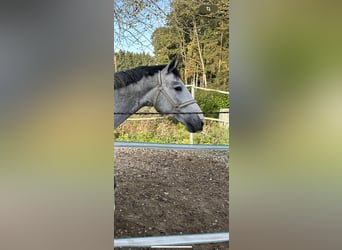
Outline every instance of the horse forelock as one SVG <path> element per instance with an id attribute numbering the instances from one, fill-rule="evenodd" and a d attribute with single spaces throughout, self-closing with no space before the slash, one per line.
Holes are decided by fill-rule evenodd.
<path id="1" fill-rule="evenodd" d="M 155 66 L 141 66 L 136 68 L 123 71 L 121 71 L 114 73 L 114 89 L 118 89 L 126 87 L 129 85 L 139 82 L 142 78 L 152 76 L 159 72 L 160 71 L 168 65 L 157 65 Z M 180 74 L 177 68 L 174 68 L 172 72 L 176 77 L 180 77 Z"/>

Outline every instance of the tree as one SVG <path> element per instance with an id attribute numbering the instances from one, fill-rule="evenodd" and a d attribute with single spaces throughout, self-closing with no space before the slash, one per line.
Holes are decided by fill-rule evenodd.
<path id="1" fill-rule="evenodd" d="M 150 65 L 154 65 L 155 63 L 155 58 L 149 54 L 143 52 L 141 53 L 135 53 L 127 51 L 119 50 L 119 51 L 114 53 L 115 71 L 119 71 L 129 69 L 140 66 Z"/>
<path id="2" fill-rule="evenodd" d="M 158 60 L 164 61 L 171 56 L 177 55 L 183 62 L 181 70 L 184 80 L 188 83 L 189 81 L 205 87 L 209 85 L 223 89 L 227 89 L 228 83 L 228 34 L 229 28 L 228 24 L 229 18 L 228 12 L 229 4 L 226 0 L 216 0 L 206 1 L 190 0 L 186 1 L 180 0 L 173 0 L 171 4 L 171 10 L 167 17 L 167 25 L 158 29 L 154 32 L 152 37 L 155 54 Z M 201 13 L 200 8 L 201 3 L 217 5 L 217 12 L 213 13 Z"/>
<path id="3" fill-rule="evenodd" d="M 153 32 L 157 27 L 162 26 L 165 19 L 166 14 L 162 7 L 162 0 L 114 0 L 114 51 L 117 46 L 121 45 L 128 48 L 133 46 L 135 47 L 139 46 L 143 49 L 150 44 L 150 38 L 148 34 Z"/>
<path id="4" fill-rule="evenodd" d="M 173 27 L 160 27 L 155 30 L 152 35 L 152 44 L 154 48 L 154 52 L 156 59 L 158 63 L 168 63 L 171 58 L 175 56 L 178 56 L 179 46 L 179 40 L 174 34 L 175 31 Z"/>

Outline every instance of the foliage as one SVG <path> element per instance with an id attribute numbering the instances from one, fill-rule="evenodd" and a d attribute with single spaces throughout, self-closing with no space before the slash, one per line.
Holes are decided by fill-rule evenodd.
<path id="1" fill-rule="evenodd" d="M 223 90 L 227 90 L 228 86 L 228 73 L 229 69 L 228 62 L 228 49 L 229 43 L 228 36 L 229 28 L 228 24 L 229 18 L 228 14 L 229 2 L 225 0 L 205 1 L 205 4 L 214 4 L 218 7 L 218 11 L 214 13 L 203 14 L 199 13 L 199 7 L 204 1 L 192 0 L 185 1 L 183 0 L 173 0 L 171 3 L 171 11 L 167 17 L 167 25 L 159 28 L 155 30 L 152 36 L 152 42 L 157 62 L 163 63 L 171 57 L 176 56 L 181 59 L 181 70 L 183 79 L 186 83 L 195 82 L 196 85 L 207 87 L 216 87 Z"/>
<path id="2" fill-rule="evenodd" d="M 196 100 L 200 107 L 203 112 L 216 112 L 220 111 L 221 108 L 229 108 L 229 101 L 227 95 L 222 93 L 205 91 L 201 90 L 197 90 L 196 93 Z M 219 114 L 206 114 L 207 117 L 218 118 Z"/>
<path id="3" fill-rule="evenodd" d="M 114 131 L 114 137 L 116 141 L 123 141 L 164 143 L 172 143 L 189 144 L 189 134 L 183 125 L 179 123 L 175 124 L 171 121 L 167 119 L 161 120 L 137 121 L 127 121 Z M 195 133 L 193 137 L 194 144 L 228 144 L 229 138 L 229 130 L 225 127 L 221 127 L 218 122 L 209 121 L 205 122 L 204 130 L 200 133 Z"/>
<path id="4" fill-rule="evenodd" d="M 119 50 L 119 51 L 114 54 L 114 66 L 116 71 L 119 71 L 128 69 L 133 68 L 138 66 L 149 65 L 153 65 L 155 64 L 155 60 L 153 56 L 144 52 L 142 53 L 134 53 L 132 52 Z"/>
<path id="5" fill-rule="evenodd" d="M 155 57 L 159 64 L 160 63 L 168 63 L 169 61 L 172 57 L 177 56 L 179 48 L 179 41 L 175 35 L 176 30 L 172 27 L 160 27 L 153 32 L 152 37 L 152 45 L 153 43 Z"/>
<path id="6" fill-rule="evenodd" d="M 158 0 L 119 0 L 114 2 L 114 23 L 115 43 L 127 42 L 134 46 L 137 44 L 145 45 L 141 40 L 146 40 L 146 34 L 152 34 L 152 44 L 154 48 L 155 60 L 155 64 L 163 64 L 168 62 L 171 57 L 177 56 L 180 61 L 180 68 L 182 77 L 185 83 L 194 83 L 198 86 L 227 90 L 228 86 L 228 79 L 229 67 L 228 63 L 229 29 L 229 1 L 225 0 L 170 0 L 171 5 L 167 7 L 164 1 Z M 198 9 L 203 4 L 212 4 L 218 7 L 216 12 L 203 13 Z M 125 67 L 118 63 L 120 68 L 130 68 L 128 66 L 136 65 L 127 58 Z"/>
<path id="7" fill-rule="evenodd" d="M 180 59 L 181 72 L 183 80 L 187 83 L 194 82 L 196 85 L 227 90 L 228 86 L 228 75 L 229 71 L 228 58 L 228 50 L 229 42 L 228 38 L 229 26 L 229 0 L 170 0 L 170 6 L 161 0 L 116 0 L 114 3 L 114 36 L 115 44 L 126 44 L 130 47 L 140 44 L 143 49 L 146 46 L 147 34 L 152 34 L 152 44 L 154 48 L 155 60 L 155 64 L 167 63 L 170 58 L 176 56 Z M 203 4 L 210 4 L 218 6 L 216 12 L 203 13 L 198 9 Z M 128 63 L 123 67 L 118 62 L 119 68 L 127 68 L 136 63 Z"/>

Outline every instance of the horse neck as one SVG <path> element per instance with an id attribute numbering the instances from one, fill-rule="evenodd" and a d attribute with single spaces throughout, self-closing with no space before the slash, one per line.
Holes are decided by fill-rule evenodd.
<path id="1" fill-rule="evenodd" d="M 136 83 L 128 85 L 127 87 L 118 89 L 114 89 L 114 113 L 125 113 L 123 114 L 114 114 L 114 128 L 116 128 L 128 118 L 132 114 L 137 112 L 141 108 L 145 106 L 152 106 L 153 102 L 154 90 L 157 85 L 157 76 L 152 76 L 147 79 L 143 79 Z"/>

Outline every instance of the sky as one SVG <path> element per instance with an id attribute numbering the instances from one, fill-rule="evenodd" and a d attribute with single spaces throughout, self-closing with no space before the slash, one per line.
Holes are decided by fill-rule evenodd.
<path id="1" fill-rule="evenodd" d="M 150 37 L 151 37 L 152 33 L 152 31 L 144 31 L 145 36 L 149 38 L 150 39 L 144 39 L 144 41 L 142 41 L 144 44 L 144 46 L 133 41 L 121 42 L 117 41 L 120 39 L 120 35 L 117 34 L 119 33 L 114 33 L 114 50 L 117 51 L 122 50 L 139 53 L 144 52 L 153 55 L 154 53 L 153 48 Z M 133 37 L 131 34 L 130 37 Z"/>
<path id="2" fill-rule="evenodd" d="M 149 9 L 144 10 L 141 14 L 151 14 L 151 20 L 147 20 L 146 18 L 141 18 L 136 21 L 133 28 L 128 28 L 126 32 L 120 31 L 119 26 L 114 19 L 114 51 L 122 50 L 140 53 L 143 52 L 153 55 L 153 47 L 151 42 L 151 38 L 152 34 L 157 28 L 165 25 L 165 15 L 160 13 L 168 13 L 170 10 L 170 0 L 161 0 L 156 2 L 161 10 L 159 12 L 156 8 L 155 10 Z M 159 16 L 155 16 L 156 12 Z"/>

